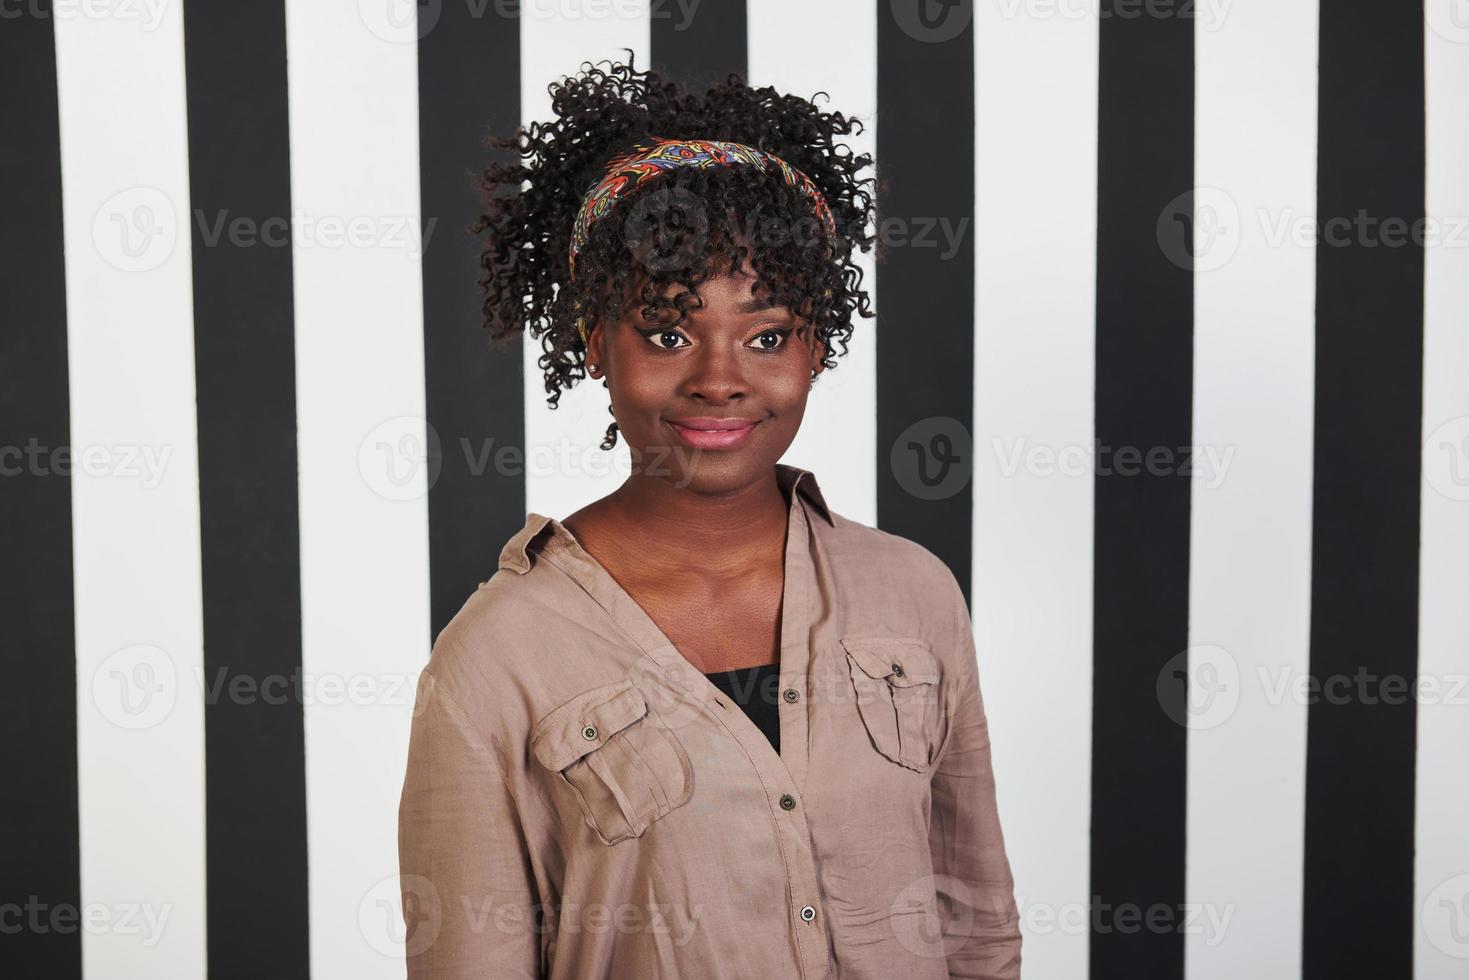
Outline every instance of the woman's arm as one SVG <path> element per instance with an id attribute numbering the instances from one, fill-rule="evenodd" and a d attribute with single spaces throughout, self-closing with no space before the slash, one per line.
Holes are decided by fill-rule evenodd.
<path id="1" fill-rule="evenodd" d="M 411 733 L 407 771 L 399 808 L 399 861 L 406 931 L 405 950 L 408 980 L 486 977 L 537 980 L 542 976 L 538 899 L 522 826 L 498 752 L 477 733 L 448 685 L 428 668 L 420 677 Z"/>
<path id="2" fill-rule="evenodd" d="M 972 626 L 964 600 L 955 581 L 954 647 L 958 652 L 956 685 L 949 692 L 953 702 L 948 734 L 933 773 L 930 846 L 950 977 L 980 980 L 1016 980 L 1020 977 L 1021 937 L 1012 876 L 1005 850 L 997 809 L 988 730 L 980 688 Z"/>

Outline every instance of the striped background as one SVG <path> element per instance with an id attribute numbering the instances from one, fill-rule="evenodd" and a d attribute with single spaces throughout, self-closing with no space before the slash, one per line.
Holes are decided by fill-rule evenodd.
<path id="1" fill-rule="evenodd" d="M 4 792 L 0 820 L 0 970 L 12 977 L 386 977 L 403 975 L 394 827 L 414 687 L 434 637 L 530 510 L 562 516 L 620 483 L 627 458 L 600 452 L 606 393 L 589 385 L 547 412 L 532 351 L 489 352 L 479 332 L 471 173 L 485 160 L 479 137 L 549 113 L 548 82 L 624 48 L 688 81 L 734 71 L 858 115 L 870 125 L 853 146 L 877 156 L 886 254 L 871 270 L 879 318 L 820 387 L 789 461 L 814 470 L 837 511 L 920 541 L 950 562 L 972 598 L 1003 816 L 1024 922 L 1027 978 L 1449 978 L 1469 974 L 1469 273 L 1469 9 L 1463 0 L 1381 3 L 1364 0 L 932 0 L 525 0 L 257 0 L 25 2 L 0 9 L 0 78 L 8 95 L 0 158 L 0 265 L 8 281 L 0 353 Z M 952 476 L 935 488 L 922 478 L 937 458 Z"/>

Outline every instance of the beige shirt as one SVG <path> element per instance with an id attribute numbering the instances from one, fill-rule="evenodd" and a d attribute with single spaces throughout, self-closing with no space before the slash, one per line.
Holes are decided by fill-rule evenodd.
<path id="1" fill-rule="evenodd" d="M 1021 936 L 999 819 L 972 630 L 962 592 L 947 566 L 918 544 L 830 513 L 811 472 L 779 463 L 778 479 L 790 502 L 780 632 L 780 754 L 752 720 L 669 643 L 658 627 L 560 522 L 535 513 L 501 551 L 498 571 L 475 592 L 439 636 L 420 680 L 398 821 L 409 978 L 718 978 L 883 980 L 961 977 L 1019 978 Z"/>

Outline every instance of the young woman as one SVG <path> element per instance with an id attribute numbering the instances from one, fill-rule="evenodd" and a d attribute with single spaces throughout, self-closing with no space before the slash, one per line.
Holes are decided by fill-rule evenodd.
<path id="1" fill-rule="evenodd" d="M 613 417 L 602 447 L 626 440 L 634 465 L 622 487 L 560 521 L 534 512 L 500 552 L 498 566 L 439 636 L 420 683 L 400 812 L 400 851 L 409 977 L 574 978 L 1018 978 L 1019 921 L 998 816 L 971 626 L 961 590 L 946 566 L 922 546 L 831 512 L 812 472 L 778 462 L 796 436 L 811 387 L 852 335 L 852 314 L 872 316 L 852 254 L 872 247 L 869 159 L 836 142 L 860 124 L 804 100 L 731 80 L 699 95 L 616 63 L 553 85 L 555 118 L 502 141 L 522 162 L 486 169 L 485 314 L 493 336 L 539 338 L 550 403 L 582 376 L 603 380 Z"/>

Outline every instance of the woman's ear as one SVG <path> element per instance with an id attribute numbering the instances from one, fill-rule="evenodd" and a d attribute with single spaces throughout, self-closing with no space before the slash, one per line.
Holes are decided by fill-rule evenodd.
<path id="1" fill-rule="evenodd" d="M 603 366 L 603 333 L 600 320 L 592 326 L 592 328 L 586 339 L 586 350 L 584 358 L 588 373 L 591 377 L 596 377 Z"/>
<path id="2" fill-rule="evenodd" d="M 810 365 L 814 376 L 820 373 L 825 369 L 824 360 L 825 346 L 821 338 L 813 332 L 809 335 L 811 352 Z"/>

